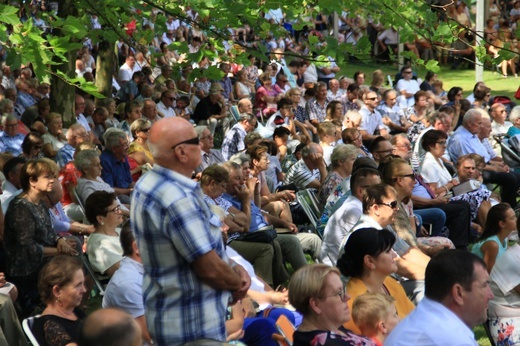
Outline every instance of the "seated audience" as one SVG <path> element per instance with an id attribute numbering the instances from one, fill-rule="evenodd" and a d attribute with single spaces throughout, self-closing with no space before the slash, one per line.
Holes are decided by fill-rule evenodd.
<path id="1" fill-rule="evenodd" d="M 115 194 L 104 191 L 95 191 L 90 195 L 86 201 L 85 208 L 87 220 L 95 227 L 95 231 L 89 236 L 87 244 L 87 252 L 91 266 L 97 272 L 111 277 L 115 271 L 119 268 L 123 252 L 119 239 L 119 230 L 115 229 L 122 223 L 123 219 L 121 207 L 117 201 Z"/>
<path id="2" fill-rule="evenodd" d="M 15 194 L 21 189 L 20 174 L 22 168 L 26 162 L 25 158 L 21 157 L 14 157 L 5 162 L 2 170 L 5 178 L 4 182 L 2 184 L 2 194 L 0 195 L 0 199 L 4 213 L 8 210 L 4 207 L 6 200 Z"/>
<path id="3" fill-rule="evenodd" d="M 232 156 L 245 149 L 245 145 L 244 141 L 247 134 L 253 131 L 257 126 L 257 121 L 255 117 L 251 114 L 245 113 L 241 113 L 238 123 L 234 125 L 231 129 L 225 136 L 222 143 L 222 155 L 225 160 L 229 160 Z"/>
<path id="4" fill-rule="evenodd" d="M 397 255 L 393 249 L 396 239 L 394 235 L 389 231 L 385 229 L 379 230 L 375 228 L 363 228 L 357 230 L 350 235 L 345 245 L 343 255 L 338 259 L 337 266 L 343 276 L 348 277 L 347 290 L 353 299 L 367 292 L 372 293 L 382 293 L 386 295 L 391 296 L 396 300 L 397 311 L 400 318 L 404 318 L 413 310 L 415 306 L 408 298 L 403 288 L 391 275 L 397 272 L 397 265 L 395 260 Z M 361 332 L 357 325 L 351 320 L 343 326 L 358 334 Z M 349 300 L 348 305 L 352 312 L 352 304 Z"/>
<path id="5" fill-rule="evenodd" d="M 319 143 L 323 150 L 323 157 L 327 166 L 327 168 L 331 163 L 331 158 L 332 152 L 336 144 L 336 128 L 334 124 L 330 122 L 323 122 L 318 125 L 318 131 Z"/>
<path id="6" fill-rule="evenodd" d="M 204 126 L 197 126 L 195 129 L 199 138 L 199 145 L 201 148 L 202 161 L 200 165 L 196 168 L 195 172 L 198 173 L 202 172 L 204 169 L 210 165 L 224 162 L 221 150 L 214 149 L 214 139 L 208 127 Z"/>
<path id="7" fill-rule="evenodd" d="M 360 330 L 362 335 L 366 336 L 373 340 L 377 345 L 382 345 L 386 338 L 400 321 L 400 317 L 396 308 L 395 299 L 390 295 L 379 293 L 365 293 L 354 299 L 352 306 L 352 318 L 354 322 Z"/>
<path id="8" fill-rule="evenodd" d="M 140 118 L 133 122 L 130 127 L 131 132 L 134 139 L 130 144 L 127 153 L 130 167 L 133 179 L 135 181 L 152 166 L 154 162 L 153 157 L 149 149 L 147 141 L 148 137 L 148 131 L 150 130 L 152 123 L 144 118 Z"/>
<path id="9" fill-rule="evenodd" d="M 132 179 L 128 159 L 126 154 L 129 147 L 128 140 L 125 133 L 119 129 L 108 129 L 104 136 L 105 148 L 100 156 L 100 160 L 102 168 L 101 176 L 104 182 L 105 182 L 115 189 L 115 193 L 119 196 L 128 195 L 132 192 L 134 183 Z M 128 202 L 129 198 L 126 198 L 123 202 Z"/>
<path id="10" fill-rule="evenodd" d="M 142 106 L 141 102 L 137 101 L 132 101 L 126 103 L 124 107 L 124 114 L 123 121 L 117 126 L 122 130 L 123 130 L 128 137 L 129 141 L 135 139 L 131 130 L 131 125 L 138 119 L 142 118 Z M 106 140 L 105 143 L 106 146 Z"/>
<path id="11" fill-rule="evenodd" d="M 18 120 L 15 115 L 10 114 L 2 118 L 3 131 L 0 134 L 0 152 L 6 152 L 11 153 L 15 156 L 21 155 L 22 151 L 21 146 L 25 136 L 19 132 Z"/>
<path id="12" fill-rule="evenodd" d="M 508 237 L 514 229 L 516 231 L 517 218 L 513 209 L 507 203 L 501 203 L 492 207 L 489 211 L 483 232 L 476 240 L 472 247 L 471 252 L 483 259 L 486 264 L 488 272 L 491 272 L 497 259 L 504 254 L 508 246 Z"/>
<path id="13" fill-rule="evenodd" d="M 347 329 L 343 325 L 350 320 L 350 310 L 346 304 L 350 298 L 341 280 L 339 269 L 320 264 L 306 266 L 296 271 L 289 284 L 289 300 L 296 310 L 303 315 L 303 321 L 294 334 L 294 346 L 340 345 L 361 346 L 376 345 L 374 342 Z"/>
<path id="14" fill-rule="evenodd" d="M 284 180 L 283 185 L 292 187 L 296 190 L 302 190 L 307 188 L 318 189 L 321 187 L 327 176 L 327 170 L 323 155 L 323 150 L 319 144 L 311 143 L 304 147 L 301 152 L 302 158 L 291 167 L 287 173 Z"/>
<path id="15" fill-rule="evenodd" d="M 40 296 L 42 301 L 46 306 L 44 310 L 39 317 L 35 319 L 32 329 L 34 334 L 40 345 L 44 346 L 65 345 L 75 345 L 78 339 L 80 324 L 87 315 L 78 308 L 86 291 L 84 283 L 83 265 L 80 259 L 68 256 L 58 256 L 53 258 L 43 267 L 39 276 L 38 285 Z"/>
<path id="16" fill-rule="evenodd" d="M 37 159 L 43 157 L 43 153 L 41 152 L 43 144 L 43 140 L 40 133 L 33 131 L 26 135 L 21 145 L 22 149 L 22 153 L 20 155 L 28 160 Z"/>
<path id="17" fill-rule="evenodd" d="M 58 151 L 67 143 L 67 139 L 63 133 L 63 122 L 61 114 L 57 113 L 50 113 L 47 118 L 46 126 L 47 125 L 48 132 L 42 135 L 43 141 L 43 146 L 42 150 L 45 156 L 54 159 Z"/>
<path id="18" fill-rule="evenodd" d="M 89 139 L 88 134 L 84 127 L 79 124 L 74 124 L 69 127 L 66 133 L 66 137 L 67 143 L 60 149 L 58 151 L 55 157 L 55 160 L 60 168 L 61 169 L 68 163 L 73 160 L 74 153 L 78 145 Z"/>

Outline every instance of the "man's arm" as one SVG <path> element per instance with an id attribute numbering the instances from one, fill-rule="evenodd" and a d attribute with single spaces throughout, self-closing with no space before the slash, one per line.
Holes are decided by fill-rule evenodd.
<path id="1" fill-rule="evenodd" d="M 206 284 L 216 289 L 233 291 L 237 291 L 242 288 L 242 283 L 239 274 L 229 265 L 220 258 L 213 249 L 194 260 L 191 264 L 192 268 L 199 279 Z"/>

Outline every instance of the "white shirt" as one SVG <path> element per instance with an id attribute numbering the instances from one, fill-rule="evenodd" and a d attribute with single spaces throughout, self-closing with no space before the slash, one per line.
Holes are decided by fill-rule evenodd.
<path id="1" fill-rule="evenodd" d="M 169 107 L 167 108 L 161 100 L 158 104 L 157 102 L 157 111 L 161 113 L 164 117 L 165 118 L 174 117 L 176 116 L 175 111 L 173 108 Z"/>
<path id="2" fill-rule="evenodd" d="M 323 263 L 332 266 L 336 264 L 342 240 L 348 235 L 353 227 L 358 221 L 362 214 L 362 203 L 356 196 L 350 195 L 329 219 L 324 230 L 322 246 L 322 259 Z"/>
<path id="3" fill-rule="evenodd" d="M 382 122 L 382 118 L 379 112 L 375 109 L 372 113 L 366 106 L 363 106 L 359 112 L 362 116 L 362 120 L 359 129 L 367 131 L 368 134 L 373 135 L 377 129 L 378 130 L 384 129 L 384 126 Z"/>
<path id="4" fill-rule="evenodd" d="M 399 323 L 384 342 L 384 346 L 398 346 L 411 345 L 432 346 L 436 345 L 441 346 L 472 345 L 477 346 L 472 330 L 456 315 L 442 304 L 425 297 L 413 311 L 404 319 Z"/>
<path id="5" fill-rule="evenodd" d="M 419 172 L 423 178 L 425 183 L 436 183 L 437 188 L 445 185 L 452 180 L 452 176 L 442 163 L 442 159 L 437 159 L 429 152 L 427 152 L 421 165 L 420 164 Z"/>
<path id="6" fill-rule="evenodd" d="M 415 94 L 416 92 L 420 90 L 420 86 L 417 80 L 411 79 L 410 80 L 400 79 L 397 84 L 396 86 L 396 90 L 400 92 L 405 89 L 407 93 Z M 408 98 L 407 99 L 407 106 L 410 107 L 414 105 L 415 104 L 415 100 L 413 96 Z"/>

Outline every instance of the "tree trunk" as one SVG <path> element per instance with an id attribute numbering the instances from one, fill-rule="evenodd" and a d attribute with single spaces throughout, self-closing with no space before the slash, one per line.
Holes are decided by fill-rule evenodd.
<path id="1" fill-rule="evenodd" d="M 98 91 L 102 94 L 107 97 L 112 97 L 112 77 L 114 72 L 115 64 L 115 58 L 114 45 L 107 41 L 103 41 L 99 43 L 98 54 L 96 61 L 96 86 Z"/>

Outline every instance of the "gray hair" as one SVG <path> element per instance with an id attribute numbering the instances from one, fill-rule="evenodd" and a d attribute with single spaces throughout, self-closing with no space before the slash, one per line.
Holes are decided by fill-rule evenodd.
<path id="1" fill-rule="evenodd" d="M 245 163 L 247 162 L 251 162 L 251 159 L 249 155 L 244 152 L 240 152 L 232 156 L 229 161 L 237 164 L 241 166 Z"/>
<path id="2" fill-rule="evenodd" d="M 103 136 L 104 141 L 107 149 L 111 150 L 115 147 L 120 145 L 119 140 L 122 139 L 127 139 L 127 135 L 123 130 L 116 128 L 109 128 L 107 130 Z"/>
<path id="3" fill-rule="evenodd" d="M 338 144 L 334 149 L 331 156 L 331 164 L 333 169 L 338 167 L 346 160 L 350 158 L 357 158 L 358 154 L 360 154 L 360 150 L 355 146 L 351 144 Z"/>
<path id="4" fill-rule="evenodd" d="M 311 143 L 307 145 L 301 150 L 302 159 L 303 158 L 307 158 L 312 154 L 314 154 L 318 152 L 319 145 L 315 143 Z"/>
<path id="5" fill-rule="evenodd" d="M 14 104 L 12 100 L 5 98 L 1 100 L 0 101 L 0 109 L 2 114 L 3 112 L 7 105 L 8 106 L 14 107 Z"/>
<path id="6" fill-rule="evenodd" d="M 4 125 L 9 121 L 18 121 L 18 119 L 15 115 L 11 114 L 9 114 L 7 115 L 2 117 L 2 125 Z"/>
<path id="7" fill-rule="evenodd" d="M 248 120 L 246 121 L 251 122 L 255 117 L 254 115 L 246 113 L 241 113 L 239 117 L 239 122 L 242 122 Z"/>
<path id="8" fill-rule="evenodd" d="M 467 125 L 467 123 L 474 120 L 477 116 L 481 116 L 481 112 L 476 109 L 470 109 L 465 113 L 463 118 L 462 125 Z"/>
<path id="9" fill-rule="evenodd" d="M 241 166 L 237 163 L 232 161 L 227 161 L 221 164 L 221 166 L 225 168 L 230 174 L 232 170 L 242 170 Z"/>
<path id="10" fill-rule="evenodd" d="M 208 129 L 208 127 L 203 125 L 198 125 L 200 126 L 196 126 L 195 129 L 196 132 L 198 137 L 200 138 L 201 137 L 204 130 L 207 129 Z"/>
<path id="11" fill-rule="evenodd" d="M 513 123 L 514 124 L 517 119 L 520 118 L 520 106 L 515 106 L 511 111 L 509 115 L 509 121 Z"/>
<path id="12" fill-rule="evenodd" d="M 83 173 L 92 165 L 91 162 L 93 158 L 101 156 L 97 150 L 93 150 L 87 149 L 89 150 L 82 150 L 78 152 L 75 156 L 74 160 L 74 164 L 78 170 L 82 172 Z"/>

